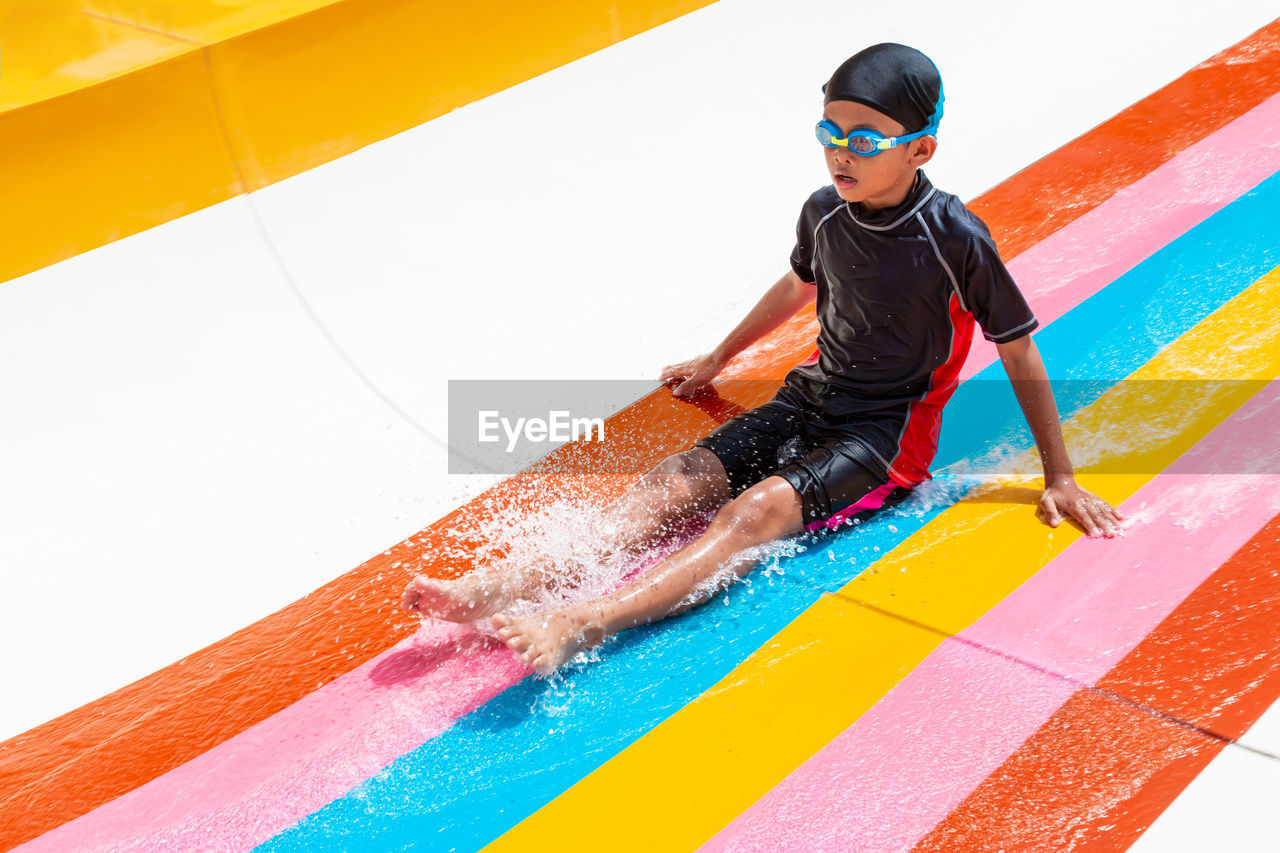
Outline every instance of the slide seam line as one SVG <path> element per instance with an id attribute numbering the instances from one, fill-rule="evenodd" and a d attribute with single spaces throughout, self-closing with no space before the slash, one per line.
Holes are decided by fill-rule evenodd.
<path id="1" fill-rule="evenodd" d="M 201 52 L 211 99 L 220 135 L 232 168 L 238 196 L 243 196 L 258 234 L 290 291 L 310 323 L 361 384 L 414 431 L 446 451 L 450 451 L 449 445 L 428 430 L 381 389 L 360 367 L 322 320 L 303 292 L 269 233 L 251 194 L 247 189 L 244 173 L 232 142 L 230 128 L 218 94 L 214 69 L 208 46 L 201 46 Z M 479 468 L 494 474 L 499 473 L 480 461 L 464 457 Z"/>
<path id="2" fill-rule="evenodd" d="M 1280 756 L 1263 749 L 1241 742 L 1237 739 L 1152 707 L 1104 688 L 1058 672 L 1045 666 L 957 634 L 951 634 L 943 630 L 839 592 L 823 594 L 852 603 L 877 614 L 900 622 L 922 631 L 953 640 L 974 650 L 1000 658 L 1038 673 L 1077 687 L 1177 726 L 1184 728 L 1221 743 L 1236 746 L 1272 760 L 1280 761 Z"/>

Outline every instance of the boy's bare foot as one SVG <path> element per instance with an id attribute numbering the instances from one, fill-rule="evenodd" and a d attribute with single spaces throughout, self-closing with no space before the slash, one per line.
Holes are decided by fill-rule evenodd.
<path id="1" fill-rule="evenodd" d="M 499 612 L 490 619 L 500 638 L 516 655 L 519 660 L 538 674 L 547 675 L 554 671 L 581 650 L 597 645 L 604 640 L 605 633 L 598 616 L 598 608 L 573 605 L 566 608 L 516 618 Z"/>
<path id="2" fill-rule="evenodd" d="M 519 597 L 500 576 L 480 569 L 453 580 L 443 580 L 419 575 L 407 585 L 402 597 L 402 607 L 406 610 L 415 610 L 424 616 L 455 622 L 469 622 L 495 614 Z"/>

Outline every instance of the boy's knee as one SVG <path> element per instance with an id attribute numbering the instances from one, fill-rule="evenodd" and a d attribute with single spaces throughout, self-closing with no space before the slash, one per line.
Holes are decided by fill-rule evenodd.
<path id="1" fill-rule="evenodd" d="M 703 448 L 695 448 L 667 457 L 655 468 L 655 474 L 667 489 L 683 493 L 702 492 L 707 485 L 712 484 L 717 474 L 724 480 L 723 467 L 712 452 Z"/>
<path id="2" fill-rule="evenodd" d="M 725 506 L 721 513 L 725 521 L 746 532 L 765 532 L 770 538 L 787 535 L 802 526 L 802 519 L 799 496 L 788 482 L 776 477 L 771 477 L 752 487 Z"/>

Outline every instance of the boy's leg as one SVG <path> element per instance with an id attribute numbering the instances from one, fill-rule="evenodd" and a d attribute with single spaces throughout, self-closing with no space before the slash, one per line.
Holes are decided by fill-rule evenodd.
<path id="1" fill-rule="evenodd" d="M 723 466 L 714 453 L 701 446 L 665 459 L 603 511 L 601 528 L 593 533 L 603 555 L 641 548 L 658 538 L 670 524 L 724 503 L 730 497 L 729 482 Z M 470 621 L 494 614 L 515 601 L 534 597 L 555 577 L 550 563 L 542 563 L 498 570 L 489 568 L 478 569 L 455 580 L 439 580 L 422 575 L 412 580 L 403 593 L 402 607 L 431 617 L 454 621 Z"/>
<path id="2" fill-rule="evenodd" d="M 550 672 L 582 648 L 596 644 L 614 632 L 659 619 L 698 603 L 698 597 L 689 595 L 727 570 L 744 576 L 755 566 L 755 555 L 742 551 L 778 538 L 823 526 L 838 526 L 846 519 L 895 503 L 907 492 L 889 481 L 857 438 L 828 437 L 819 441 L 799 458 L 744 492 L 722 509 L 704 535 L 629 585 L 608 596 L 516 620 L 498 613 L 493 620 L 501 636 L 523 662 L 540 672 Z"/>
<path id="3" fill-rule="evenodd" d="M 787 480 L 771 475 L 723 507 L 703 535 L 622 588 L 606 596 L 518 619 L 498 614 L 492 620 L 504 642 L 515 651 L 521 661 L 539 673 L 549 673 L 583 648 L 597 644 L 613 633 L 663 618 L 697 603 L 690 594 L 729 570 L 744 576 L 754 567 L 757 558 L 742 551 L 803 531 L 801 496 Z"/>

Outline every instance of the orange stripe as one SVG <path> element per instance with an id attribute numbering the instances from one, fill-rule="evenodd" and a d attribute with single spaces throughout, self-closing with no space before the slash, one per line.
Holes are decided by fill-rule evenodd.
<path id="1" fill-rule="evenodd" d="M 914 849 L 921 851 L 1000 849 L 1126 849 L 1232 738 L 1237 738 L 1280 697 L 1280 516 L 1276 517 L 1197 589 L 1097 685 L 1102 692 L 1080 691 Z M 1174 722 L 1160 713 L 1193 723 L 1214 736 Z M 1136 702 L 1161 714 L 1147 713 L 1128 702 Z"/>
<path id="2" fill-rule="evenodd" d="M 1098 687 L 1199 726 L 1227 738 L 1238 739 L 1280 696 L 1280 517 L 1275 518 L 1184 601 L 1167 619 L 1098 683 Z"/>
<path id="3" fill-rule="evenodd" d="M 563 490 L 590 489 L 595 500 L 603 500 L 624 486 L 626 477 L 585 481 L 583 462 L 560 456 L 560 465 L 515 478 L 289 607 L 132 685 L 47 723 L 0 746 L 0 848 L 30 839 L 142 784 L 240 732 L 364 662 L 417 629 L 415 620 L 399 615 L 394 603 L 411 568 L 452 577 L 468 568 L 477 543 L 447 533 L 454 526 L 472 528 L 493 512 L 527 512 Z M 986 195 L 975 203 L 1002 242 L 1025 249 L 1118 189 L 1117 173 L 1133 181 L 1165 161 L 1150 150 L 1153 140 L 1165 144 L 1170 155 L 1251 108 L 1280 86 L 1280 26 L 1280 22 L 1264 29 Z M 674 401 L 664 390 L 652 394 L 612 419 L 599 470 L 609 470 L 609 457 L 628 460 L 631 471 L 681 449 L 740 409 L 762 402 L 771 389 L 759 383 L 729 388 L 699 408 Z M 790 321 L 736 366 L 734 376 L 777 379 L 812 348 L 815 323 L 811 312 Z M 1044 178 L 1086 160 L 1089 166 L 1074 183 Z"/>
<path id="4" fill-rule="evenodd" d="M 1038 851 L 1123 850 L 1128 844 L 1107 824 L 1149 821 L 1151 815 L 1128 815 L 1128 807 L 1140 808 L 1142 804 L 1126 796 L 1131 786 L 1146 786 L 1173 777 L 1189 781 L 1222 747 L 1221 742 L 1090 691 L 1079 691 L 1014 755 L 913 849 L 913 853 L 996 850 Z"/>

